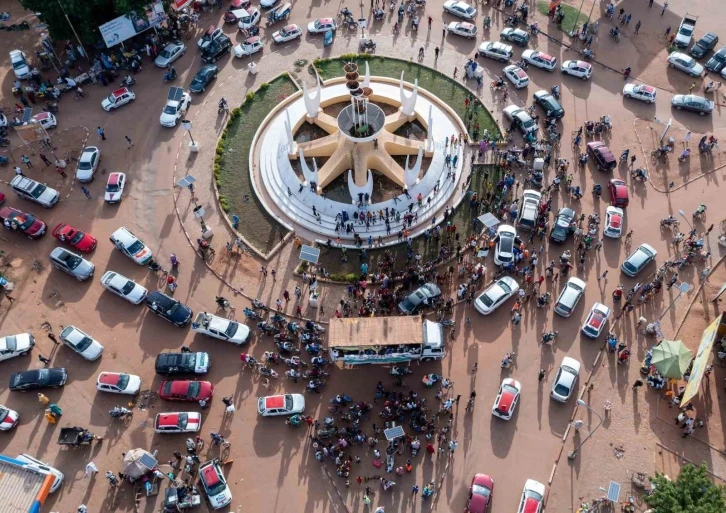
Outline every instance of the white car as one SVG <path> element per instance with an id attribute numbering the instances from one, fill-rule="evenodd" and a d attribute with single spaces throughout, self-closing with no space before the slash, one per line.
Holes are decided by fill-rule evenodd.
<path id="1" fill-rule="evenodd" d="M 502 62 L 509 62 L 513 55 L 513 47 L 504 43 L 484 41 L 478 48 L 478 55 Z"/>
<path id="2" fill-rule="evenodd" d="M 110 173 L 104 193 L 104 200 L 108 203 L 117 203 L 121 201 L 126 181 L 126 177 L 125 173 Z"/>
<path id="3" fill-rule="evenodd" d="M 510 420 L 514 413 L 521 393 L 521 383 L 511 378 L 505 378 L 501 384 L 493 405 L 492 412 L 493 415 L 504 420 Z"/>
<path id="4" fill-rule="evenodd" d="M 285 394 L 283 395 L 278 395 L 262 397 L 258 398 L 258 413 L 262 416 L 270 416 L 291 415 L 304 412 L 305 406 L 305 399 L 303 395 L 299 394 Z"/>
<path id="5" fill-rule="evenodd" d="M 10 50 L 9 54 L 14 73 L 17 79 L 22 80 L 31 77 L 31 70 L 26 56 L 20 49 Z"/>
<path id="6" fill-rule="evenodd" d="M 210 503 L 213 509 L 218 509 L 226 506 L 232 502 L 232 495 L 225 478 L 219 460 L 215 459 L 201 465 L 198 470 L 200 481 L 208 497 Z"/>
<path id="7" fill-rule="evenodd" d="M 593 68 L 589 63 L 583 61 L 569 60 L 563 62 L 561 68 L 562 73 L 577 77 L 583 80 L 587 80 L 591 77 Z"/>
<path id="8" fill-rule="evenodd" d="M 516 280 L 508 276 L 504 276 L 493 283 L 480 294 L 476 299 L 474 303 L 475 309 L 483 315 L 487 315 L 491 313 L 507 300 L 518 292 L 520 288 Z"/>
<path id="9" fill-rule="evenodd" d="M 273 42 L 277 44 L 280 44 L 291 41 L 295 39 L 301 38 L 302 34 L 302 30 L 300 26 L 295 24 L 291 24 L 284 27 L 278 31 L 274 32 L 272 36 Z"/>
<path id="10" fill-rule="evenodd" d="M 514 263 L 514 250 L 516 235 L 516 229 L 509 225 L 500 225 L 497 230 L 494 260 L 495 264 L 499 266 L 505 266 Z"/>
<path id="11" fill-rule="evenodd" d="M 24 356 L 29 355 L 35 344 L 35 340 L 33 335 L 29 333 L 23 333 L 15 335 L 11 335 L 0 337 L 0 361 L 7 360 L 19 356 Z"/>
<path id="12" fill-rule="evenodd" d="M 264 8 L 269 9 L 273 7 L 279 0 L 261 0 L 260 2 L 260 6 Z"/>
<path id="13" fill-rule="evenodd" d="M 528 86 L 530 81 L 528 76 L 526 72 L 518 66 L 514 65 L 507 65 L 503 70 L 505 77 L 513 84 L 516 89 L 520 89 Z"/>
<path id="14" fill-rule="evenodd" d="M 102 101 L 102 107 L 106 112 L 120 107 L 135 100 L 135 93 L 125 87 L 123 87 L 113 91 L 107 98 Z"/>
<path id="15" fill-rule="evenodd" d="M 144 287 L 118 273 L 112 271 L 108 271 L 101 277 L 101 283 L 102 287 L 134 304 L 139 304 L 144 301 L 148 294 L 148 290 Z"/>
<path id="16" fill-rule="evenodd" d="M 136 395 L 141 389 L 142 380 L 139 376 L 124 373 L 108 372 L 101 372 L 97 379 L 97 390 L 104 392 L 128 395 Z"/>
<path id="17" fill-rule="evenodd" d="M 95 361 L 102 355 L 104 348 L 100 343 L 81 330 L 69 324 L 61 333 L 59 339 L 72 350 L 80 355 L 85 359 L 91 361 Z"/>
<path id="18" fill-rule="evenodd" d="M 611 238 L 619 238 L 622 234 L 624 215 L 624 211 L 620 208 L 612 206 L 608 206 L 606 210 L 604 235 Z"/>
<path id="19" fill-rule="evenodd" d="M 610 308 L 603 304 L 596 302 L 591 309 L 585 321 L 582 326 L 581 331 L 587 337 L 595 339 L 598 338 L 603 330 L 611 312 Z"/>
<path id="20" fill-rule="evenodd" d="M 477 30 L 476 26 L 470 23 L 464 22 L 453 22 L 448 25 L 447 30 L 450 33 L 461 36 L 467 38 L 476 38 L 477 34 Z"/>
<path id="21" fill-rule="evenodd" d="M 79 159 L 76 172 L 76 179 L 80 182 L 89 182 L 93 180 L 95 171 L 97 170 L 100 160 L 100 150 L 96 147 L 91 146 L 84 149 Z"/>
<path id="22" fill-rule="evenodd" d="M 246 17 L 244 15 L 239 18 L 238 25 L 239 30 L 246 30 L 251 28 L 259 23 L 261 18 L 261 14 L 259 10 L 255 8 L 248 8 Z"/>
<path id="23" fill-rule="evenodd" d="M 123 253 L 140 265 L 147 265 L 152 258 L 152 251 L 139 239 L 125 227 L 121 227 L 114 232 L 110 238 L 111 242 Z"/>
<path id="24" fill-rule="evenodd" d="M 30 119 L 30 123 L 37 123 L 41 125 L 46 130 L 57 127 L 57 119 L 52 113 L 48 112 L 42 112 L 37 114 Z"/>
<path id="25" fill-rule="evenodd" d="M 186 51 L 186 47 L 184 43 L 180 41 L 175 41 L 166 45 L 164 49 L 159 54 L 154 61 L 155 65 L 161 68 L 166 68 L 173 62 L 185 54 Z"/>
<path id="26" fill-rule="evenodd" d="M 557 65 L 557 60 L 555 57 L 540 51 L 528 49 L 522 53 L 522 59 L 534 66 L 549 71 L 554 71 Z"/>
<path id="27" fill-rule="evenodd" d="M 586 283 L 580 279 L 575 277 L 570 277 L 564 286 L 555 304 L 554 311 L 558 314 L 564 317 L 569 317 L 584 293 L 586 287 Z"/>
<path id="28" fill-rule="evenodd" d="M 224 33 L 221 27 L 210 26 L 202 37 L 198 41 L 198 49 L 202 50 L 208 47 L 211 42 L 217 39 L 224 34 Z"/>
<path id="29" fill-rule="evenodd" d="M 205 312 L 198 312 L 192 324 L 192 331 L 198 332 L 217 339 L 228 341 L 237 345 L 242 345 L 248 341 L 250 333 L 250 329 L 247 325 L 225 318 Z"/>
<path id="30" fill-rule="evenodd" d="M 643 243 L 631 254 L 625 259 L 621 266 L 621 271 L 628 276 L 633 277 L 643 270 L 644 267 L 654 260 L 657 255 L 657 251 L 651 246 L 649 244 Z"/>
<path id="31" fill-rule="evenodd" d="M 183 90 L 181 87 L 171 87 L 168 96 L 166 104 L 160 117 L 160 124 L 165 127 L 174 127 L 178 124 L 179 120 L 183 119 L 191 103 L 191 95 Z"/>
<path id="32" fill-rule="evenodd" d="M 683 53 L 678 52 L 674 52 L 669 55 L 667 60 L 669 64 L 669 67 L 675 68 L 686 73 L 695 78 L 701 77 L 705 68 L 693 58 Z"/>
<path id="33" fill-rule="evenodd" d="M 460 1 L 453 0 L 449 0 L 444 3 L 443 8 L 444 11 L 452 15 L 469 20 L 475 19 L 478 10 L 467 3 Z"/>
<path id="34" fill-rule="evenodd" d="M 0 113 L 0 128 L 7 128 L 8 124 L 8 121 L 6 116 L 2 113 Z"/>
<path id="35" fill-rule="evenodd" d="M 177 433 L 198 432 L 201 427 L 201 414 L 196 412 L 174 412 L 172 413 L 161 413 L 156 415 L 154 425 L 154 429 L 156 433 Z"/>
<path id="36" fill-rule="evenodd" d="M 529 478 L 525 483 L 517 513 L 541 513 L 543 509 L 544 498 L 546 489 L 545 485 Z"/>
<path id="37" fill-rule="evenodd" d="M 19 420 L 19 414 L 15 411 L 8 408 L 0 404 L 0 431 L 7 431 L 11 429 L 16 426 Z"/>
<path id="38" fill-rule="evenodd" d="M 651 104 L 655 103 L 657 92 L 653 86 L 647 85 L 626 84 L 623 89 L 623 94 L 625 98 L 630 98 L 639 100 Z"/>
<path id="39" fill-rule="evenodd" d="M 334 33 L 337 29 L 337 25 L 336 21 L 332 18 L 321 18 L 309 23 L 307 27 L 308 33 L 317 34 L 321 34 L 331 29 Z"/>
<path id="40" fill-rule="evenodd" d="M 234 54 L 237 58 L 241 58 L 245 56 L 249 56 L 262 50 L 264 46 L 263 42 L 259 36 L 255 36 L 249 38 L 243 42 L 235 46 L 233 50 Z"/>
<path id="41" fill-rule="evenodd" d="M 564 403 L 569 399 L 575 389 L 581 366 L 580 362 L 570 357 L 564 357 L 553 382 L 550 395 L 553 400 Z"/>

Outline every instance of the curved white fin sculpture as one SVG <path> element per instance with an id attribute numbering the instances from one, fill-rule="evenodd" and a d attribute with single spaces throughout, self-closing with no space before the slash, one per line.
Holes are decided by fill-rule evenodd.
<path id="1" fill-rule="evenodd" d="M 404 73 L 402 70 L 401 77 L 399 83 L 399 89 L 401 105 L 401 110 L 404 115 L 409 116 L 413 115 L 418 93 L 418 83 L 417 78 L 414 83 L 414 88 L 411 94 L 407 95 L 405 91 L 403 85 Z"/>
<path id="2" fill-rule="evenodd" d="M 295 143 L 292 130 L 292 124 L 290 118 L 289 110 L 287 109 L 285 110 L 286 118 L 284 124 L 286 130 L 287 140 L 288 141 L 287 146 L 288 153 L 293 154 L 295 153 Z"/>
<path id="3" fill-rule="evenodd" d="M 306 182 L 308 184 L 312 182 L 318 183 L 318 170 L 315 158 L 313 158 L 313 165 L 314 169 L 310 170 L 305 160 L 302 148 L 299 148 L 298 155 L 299 153 L 299 161 L 301 165 L 302 172 Z"/>
<path id="4" fill-rule="evenodd" d="M 303 96 L 306 109 L 308 117 L 315 118 L 320 110 L 320 106 L 322 91 L 320 80 L 316 71 L 316 91 L 314 96 L 311 96 L 308 92 L 305 82 L 302 83 L 303 87 Z"/>
<path id="5" fill-rule="evenodd" d="M 409 169 L 409 163 L 410 155 L 406 155 L 405 174 L 405 182 L 407 187 L 411 187 L 418 182 L 418 176 L 420 172 L 422 164 L 423 153 L 423 149 L 419 148 L 417 156 L 416 161 L 413 167 Z"/>
<path id="6" fill-rule="evenodd" d="M 362 87 L 369 87 L 370 85 L 370 75 L 369 64 L 367 60 L 365 63 L 365 75 L 362 83 Z"/>
<path id="7" fill-rule="evenodd" d="M 427 135 L 426 152 L 433 152 L 434 150 L 433 127 L 432 128 L 433 120 L 433 116 L 432 107 L 430 104 L 429 109 L 427 125 L 426 130 L 427 128 Z"/>
<path id="8" fill-rule="evenodd" d="M 352 201 L 353 204 L 357 204 L 359 194 L 364 194 L 368 193 L 369 197 L 372 196 L 373 188 L 373 176 L 371 171 L 367 169 L 367 178 L 365 186 L 360 187 L 356 185 L 354 179 L 353 174 L 353 170 L 349 168 L 348 173 L 348 186 Z"/>

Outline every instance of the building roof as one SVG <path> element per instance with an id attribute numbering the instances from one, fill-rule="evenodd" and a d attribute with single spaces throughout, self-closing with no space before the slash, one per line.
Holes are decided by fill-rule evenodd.
<path id="1" fill-rule="evenodd" d="M 42 504 L 46 497 L 54 480 L 53 475 L 40 473 L 29 469 L 23 462 L 4 456 L 0 456 L 0 493 L 0 501 L 4 504 L 3 511 L 9 513 L 30 513 L 36 501 Z"/>
<path id="2" fill-rule="evenodd" d="M 334 318 L 330 320 L 329 329 L 329 347 L 365 347 L 381 345 L 390 345 L 423 343 L 423 332 L 421 318 L 417 316 L 408 316 L 405 317 Z"/>

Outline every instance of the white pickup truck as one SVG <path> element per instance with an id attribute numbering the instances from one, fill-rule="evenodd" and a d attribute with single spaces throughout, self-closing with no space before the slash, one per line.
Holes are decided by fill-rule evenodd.
<path id="1" fill-rule="evenodd" d="M 233 343 L 237 345 L 242 345 L 248 341 L 250 333 L 249 327 L 236 321 L 231 320 L 205 312 L 199 312 L 194 319 L 192 326 L 192 331 L 200 333 L 215 338 Z"/>
<path id="2" fill-rule="evenodd" d="M 684 48 L 688 46 L 692 39 L 698 17 L 690 14 L 686 13 L 682 20 L 674 39 L 674 45 L 680 48 Z"/>

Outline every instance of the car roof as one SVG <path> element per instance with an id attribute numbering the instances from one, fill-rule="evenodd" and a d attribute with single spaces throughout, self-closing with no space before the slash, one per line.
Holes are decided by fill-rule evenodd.
<path id="1" fill-rule="evenodd" d="M 265 397 L 264 403 L 265 405 L 265 409 L 275 409 L 284 407 L 285 403 L 285 395 L 276 395 L 274 396 L 269 396 Z"/>
<path id="2" fill-rule="evenodd" d="M 282 28 L 281 30 L 291 31 L 295 30 L 299 30 L 299 26 L 295 24 L 291 24 Z"/>
<path id="3" fill-rule="evenodd" d="M 138 240 L 128 229 L 122 226 L 113 232 L 112 236 L 117 240 L 125 244 L 132 243 L 136 240 Z"/>
<path id="4" fill-rule="evenodd" d="M 113 91 L 112 94 L 114 96 L 120 96 L 128 92 L 129 92 L 128 88 L 124 87 Z"/>
<path id="5" fill-rule="evenodd" d="M 201 469 L 201 476 L 207 486 L 211 487 L 219 483 L 220 479 L 218 471 L 215 464 L 211 463 Z"/>
<path id="6" fill-rule="evenodd" d="M 333 21 L 333 19 L 331 18 L 319 18 L 321 19 L 317 20 L 318 22 L 323 23 L 332 23 Z"/>
<path id="7" fill-rule="evenodd" d="M 184 395 L 188 392 L 191 381 L 187 380 L 172 380 L 170 388 L 169 393 L 177 395 Z M 168 382 L 166 382 L 161 385 L 163 386 Z"/>
<path id="8" fill-rule="evenodd" d="M 463 28 L 468 29 L 470 30 L 474 28 L 474 25 L 470 23 L 464 22 L 459 22 L 458 25 L 459 26 Z"/>
<path id="9" fill-rule="evenodd" d="M 570 277 L 567 282 L 567 285 L 572 284 L 576 285 L 581 288 L 584 289 L 586 288 L 586 283 L 582 280 L 576 277 Z"/>
<path id="10" fill-rule="evenodd" d="M 120 176 L 123 173 L 111 173 L 109 176 L 107 183 L 109 185 L 118 185 L 119 180 Z"/>
<path id="11" fill-rule="evenodd" d="M 178 423 L 180 413 L 160 413 L 157 417 L 157 425 L 162 426 L 176 426 Z"/>
<path id="12" fill-rule="evenodd" d="M 120 380 L 121 376 L 121 373 L 102 372 L 98 378 L 98 383 L 101 384 L 116 386 Z"/>
<path id="13" fill-rule="evenodd" d="M 250 44 L 256 43 L 257 42 L 261 40 L 262 39 L 258 36 L 254 36 L 249 38 L 245 41 L 245 43 Z"/>

